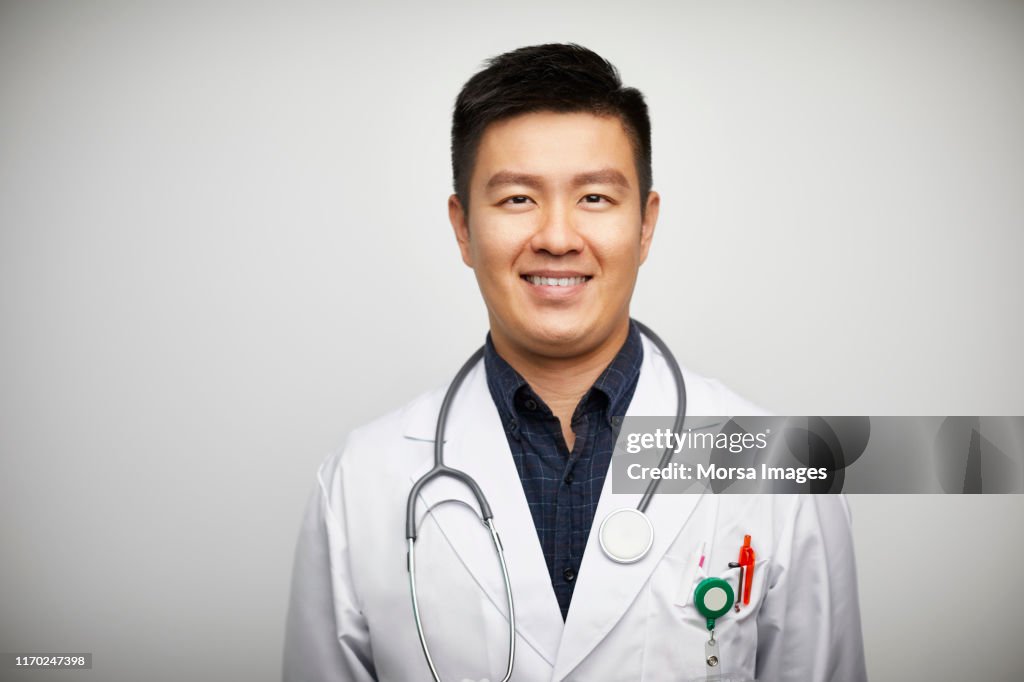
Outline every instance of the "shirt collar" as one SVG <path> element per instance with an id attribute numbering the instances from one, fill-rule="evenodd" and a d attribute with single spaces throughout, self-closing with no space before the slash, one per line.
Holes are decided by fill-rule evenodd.
<path id="1" fill-rule="evenodd" d="M 600 391 L 607 399 L 607 417 L 623 416 L 628 408 L 638 380 L 643 359 L 643 347 L 638 327 L 630 320 L 627 339 L 612 361 L 581 400 L 581 406 L 586 403 L 594 391 Z M 485 344 L 484 359 L 488 387 L 504 423 L 508 424 L 516 415 L 515 399 L 519 391 L 528 385 L 525 379 L 498 354 L 488 333 Z"/>
<path id="2" fill-rule="evenodd" d="M 630 319 L 628 337 L 617 355 L 595 382 L 593 388 L 604 393 L 608 400 L 608 416 L 624 416 L 631 401 L 638 380 L 643 359 L 643 346 L 640 333 L 636 325 Z"/>
<path id="3" fill-rule="evenodd" d="M 513 420 L 515 413 L 515 396 L 521 388 L 528 385 L 524 378 L 498 354 L 493 344 L 490 332 L 488 332 L 485 343 L 484 358 L 486 377 L 489 390 L 504 424 L 508 426 L 509 422 Z"/>

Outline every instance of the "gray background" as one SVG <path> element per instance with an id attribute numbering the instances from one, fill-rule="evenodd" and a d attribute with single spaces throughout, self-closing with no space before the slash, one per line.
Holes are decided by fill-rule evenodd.
<path id="1" fill-rule="evenodd" d="M 666 338 L 682 361 L 780 414 L 1024 414 L 1020 256 L 1024 242 L 1024 6 L 1006 2 L 736 3 L 443 3 L 439 4 L 39 2 L 0 4 L 0 651 L 92 651 L 93 671 L 0 675 L 4 680 L 271 680 L 278 677 L 290 565 L 300 515 L 319 461 L 356 425 L 446 380 L 483 337 L 486 321 L 471 272 L 461 265 L 446 219 L 449 114 L 456 91 L 484 58 L 524 44 L 575 40 L 604 54 L 650 99 L 654 127 L 655 185 L 664 198 L 661 221 L 635 297 L 634 314 Z M 853 497 L 868 665 L 874 679 L 1012 679 L 1024 670 L 1011 568 L 1020 565 L 1024 498 Z"/>

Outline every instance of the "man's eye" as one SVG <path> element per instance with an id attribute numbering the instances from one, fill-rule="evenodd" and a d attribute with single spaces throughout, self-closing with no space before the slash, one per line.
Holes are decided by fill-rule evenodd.
<path id="1" fill-rule="evenodd" d="M 505 199 L 503 203 L 510 204 L 524 204 L 530 201 L 529 197 L 521 195 L 517 195 Z"/>
<path id="2" fill-rule="evenodd" d="M 597 194 L 588 194 L 583 197 L 582 201 L 586 203 L 595 203 L 608 202 L 609 200 L 605 196 Z"/>

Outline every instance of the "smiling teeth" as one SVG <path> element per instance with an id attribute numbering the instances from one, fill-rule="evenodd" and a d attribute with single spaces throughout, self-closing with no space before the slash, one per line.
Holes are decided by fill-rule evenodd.
<path id="1" fill-rule="evenodd" d="M 584 283 L 588 278 L 584 276 L 559 278 L 535 276 L 526 276 L 527 280 L 534 285 L 553 286 L 557 286 L 564 287 L 573 286 Z"/>

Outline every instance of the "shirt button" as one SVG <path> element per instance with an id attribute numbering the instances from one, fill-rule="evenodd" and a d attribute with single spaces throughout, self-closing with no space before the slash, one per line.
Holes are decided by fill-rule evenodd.
<path id="1" fill-rule="evenodd" d="M 563 572 L 563 577 L 565 581 L 570 583 L 573 582 L 576 576 L 576 573 L 572 567 L 566 567 Z"/>
<path id="2" fill-rule="evenodd" d="M 574 479 L 574 475 L 570 472 L 564 477 L 564 481 L 567 485 L 572 483 Z"/>
<path id="3" fill-rule="evenodd" d="M 532 399 L 528 399 L 524 401 L 524 407 L 528 410 L 533 411 L 537 409 L 538 405 L 536 401 Z"/>

